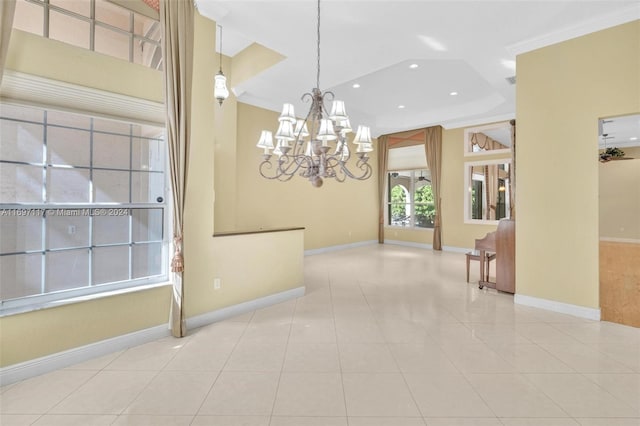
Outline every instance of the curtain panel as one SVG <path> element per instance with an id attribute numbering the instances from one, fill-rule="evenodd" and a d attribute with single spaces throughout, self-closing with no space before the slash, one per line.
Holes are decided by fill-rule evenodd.
<path id="1" fill-rule="evenodd" d="M 15 11 L 16 0 L 0 0 L 0 81 L 1 83 L 6 63 L 6 59 L 9 48 L 9 45 Z"/>
<path id="2" fill-rule="evenodd" d="M 176 337 L 186 336 L 186 325 L 184 313 L 184 288 L 183 273 L 184 269 L 183 240 L 183 224 L 190 141 L 190 131 L 189 127 L 190 117 L 193 52 L 194 5 L 192 1 L 162 0 L 160 4 L 160 22 L 162 33 L 162 49 L 164 65 L 164 79 L 167 141 L 169 148 L 169 163 L 173 204 L 172 208 L 173 224 L 173 257 L 171 263 L 173 288 L 170 318 L 171 334 Z"/>
<path id="3" fill-rule="evenodd" d="M 378 154 L 378 184 L 379 206 L 378 240 L 380 244 L 384 244 L 384 233 L 385 219 L 386 199 L 385 195 L 386 190 L 388 157 L 389 152 L 388 145 L 388 135 L 378 136 L 377 140 L 379 149 Z"/>
<path id="4" fill-rule="evenodd" d="M 436 212 L 434 220 L 433 239 L 432 245 L 434 250 L 442 250 L 442 233 L 441 220 L 442 216 L 441 205 L 441 196 L 440 198 L 441 188 L 442 150 L 442 126 L 432 126 L 425 129 L 425 148 L 428 167 L 431 173 L 431 182 Z"/>

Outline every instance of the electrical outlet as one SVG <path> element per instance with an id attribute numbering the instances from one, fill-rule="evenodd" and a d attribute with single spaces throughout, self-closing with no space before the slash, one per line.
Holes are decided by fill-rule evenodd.
<path id="1" fill-rule="evenodd" d="M 215 278 L 214 281 L 214 290 L 219 290 L 221 287 L 221 279 L 219 278 Z"/>

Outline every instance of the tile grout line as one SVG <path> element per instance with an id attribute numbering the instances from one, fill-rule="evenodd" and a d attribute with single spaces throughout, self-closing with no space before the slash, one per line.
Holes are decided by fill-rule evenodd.
<path id="1" fill-rule="evenodd" d="M 210 387 L 192 418 L 189 424 L 192 425 L 195 421 L 199 414 L 205 402 L 210 395 L 217 382 L 224 371 L 224 369 L 232 355 L 245 333 L 255 314 L 255 311 L 252 311 L 252 315 L 246 323 L 242 332 L 236 341 L 231 350 L 227 356 L 225 361 L 217 373 L 215 378 Z M 216 323 L 208 325 L 211 326 Z"/>
<path id="2" fill-rule="evenodd" d="M 345 417 L 347 426 L 349 426 L 349 416 L 344 380 L 344 374 L 342 364 L 341 354 L 340 347 L 340 340 L 338 337 L 338 333 L 335 312 L 333 289 L 331 282 L 331 277 L 329 271 L 327 271 L 327 284 L 328 286 L 331 304 L 332 321 L 336 340 L 336 349 L 339 369 L 340 381 L 342 389 L 342 393 L 345 410 Z"/>
<path id="3" fill-rule="evenodd" d="M 289 323 L 289 331 L 287 335 L 287 339 L 285 344 L 285 348 L 278 378 L 271 408 L 271 411 L 269 415 L 269 426 L 272 423 L 276 404 L 278 396 L 280 385 L 284 371 L 284 366 L 289 346 L 293 325 L 294 320 L 300 298 L 295 299 L 295 304 Z"/>

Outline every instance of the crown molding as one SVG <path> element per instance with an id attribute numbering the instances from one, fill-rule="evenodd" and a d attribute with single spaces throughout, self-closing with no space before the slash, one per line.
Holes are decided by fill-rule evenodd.
<path id="1" fill-rule="evenodd" d="M 640 19 L 640 3 L 621 9 L 584 22 L 580 24 L 568 27 L 562 30 L 552 32 L 536 37 L 506 46 L 506 50 L 513 55 L 517 55 L 525 53 L 541 48 L 605 29 Z"/>

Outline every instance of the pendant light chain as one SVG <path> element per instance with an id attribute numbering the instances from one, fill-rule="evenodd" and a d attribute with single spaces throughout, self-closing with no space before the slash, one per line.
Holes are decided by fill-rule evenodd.
<path id="1" fill-rule="evenodd" d="M 316 88 L 320 89 L 320 83 L 319 85 L 320 79 L 320 0 L 318 0 L 317 7 L 317 79 Z"/>
<path id="2" fill-rule="evenodd" d="M 220 29 L 220 42 L 219 44 L 220 48 L 219 55 L 220 59 L 219 61 L 220 71 L 222 71 L 222 28 L 219 24 L 218 26 Z"/>

